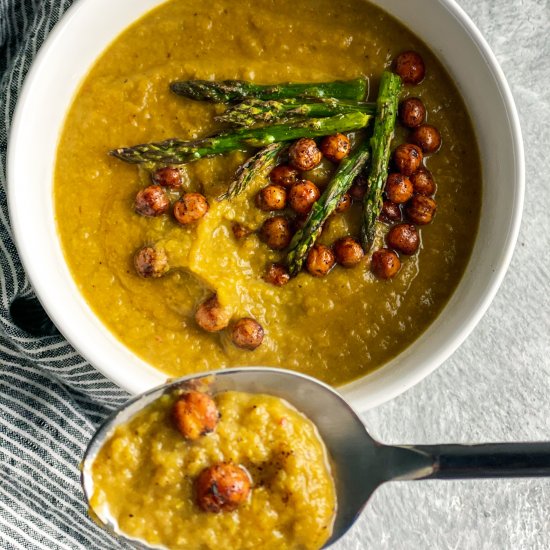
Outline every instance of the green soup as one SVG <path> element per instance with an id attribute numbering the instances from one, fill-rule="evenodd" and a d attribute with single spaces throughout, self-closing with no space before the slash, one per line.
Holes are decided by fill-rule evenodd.
<path id="1" fill-rule="evenodd" d="M 437 317 L 459 282 L 471 252 L 477 230 L 481 199 L 480 163 L 475 137 L 466 109 L 454 83 L 425 44 L 385 12 L 361 0 L 282 0 L 228 1 L 170 0 L 136 22 L 109 46 L 86 77 L 71 106 L 59 144 L 55 178 L 55 206 L 58 230 L 68 264 L 83 295 L 100 319 L 123 344 L 152 365 L 171 376 L 237 365 L 281 366 L 313 375 L 331 384 L 343 384 L 376 369 L 409 346 Z M 137 192 L 149 183 L 149 174 L 107 155 L 112 148 L 177 136 L 188 140 L 220 129 L 213 119 L 224 107 L 180 98 L 169 91 L 169 81 L 183 79 L 247 79 L 261 83 L 322 81 L 370 76 L 370 100 L 375 100 L 379 75 L 401 51 L 410 49 L 422 53 L 428 73 L 421 85 L 405 87 L 404 95 L 420 96 L 428 109 L 428 121 L 440 130 L 443 140 L 441 151 L 425 160 L 437 183 L 437 213 L 433 222 L 421 228 L 421 248 L 416 255 L 402 258 L 401 272 L 391 281 L 376 280 L 369 270 L 370 256 L 351 270 L 338 267 L 321 280 L 302 272 L 283 287 L 274 287 L 262 279 L 266 264 L 284 256 L 267 248 L 255 233 L 236 241 L 230 227 L 235 220 L 257 229 L 269 214 L 255 208 L 253 197 L 267 182 L 257 181 L 235 201 L 216 202 L 247 155 L 241 152 L 195 162 L 184 166 L 184 189 L 203 192 L 211 205 L 208 214 L 194 226 L 179 226 L 169 214 L 154 219 L 137 216 L 132 205 Z M 207 334 L 196 325 L 193 315 L 198 304 L 213 290 L 237 317 L 254 317 L 265 329 L 264 343 L 253 352 L 234 347 L 226 334 Z M 144 245 L 161 241 L 178 269 L 161 279 L 145 280 L 136 275 L 132 261 L 135 251 Z M 360 204 L 354 204 L 348 212 L 331 218 L 320 240 L 328 245 L 343 235 L 358 235 Z M 381 246 L 387 227 L 379 223 L 376 247 Z M 396 144 L 406 139 L 403 127 L 397 131 Z"/>

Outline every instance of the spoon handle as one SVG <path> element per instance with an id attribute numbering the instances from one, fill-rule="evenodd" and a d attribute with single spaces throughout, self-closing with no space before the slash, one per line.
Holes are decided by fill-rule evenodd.
<path id="1" fill-rule="evenodd" d="M 506 477 L 533 477 L 550 476 L 550 442 L 533 442 L 529 443 L 497 443 L 473 445 L 459 445 L 455 444 L 441 445 L 425 445 L 415 446 L 411 449 L 429 456 L 433 459 L 433 471 L 427 475 L 420 477 L 424 479 L 464 479 Z"/>

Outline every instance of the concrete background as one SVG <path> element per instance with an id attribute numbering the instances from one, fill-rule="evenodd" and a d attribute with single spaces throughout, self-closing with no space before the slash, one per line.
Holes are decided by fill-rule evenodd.
<path id="1" fill-rule="evenodd" d="M 521 231 L 512 263 L 499 293 L 482 321 L 460 349 L 436 372 L 402 396 L 363 415 L 369 431 L 382 441 L 390 443 L 463 443 L 532 440 L 550 440 L 550 235 L 550 0 L 458 0 L 488 41 L 499 61 L 510 84 L 519 111 L 526 152 L 526 199 Z M 472 549 L 550 549 L 550 479 L 520 480 L 401 482 L 386 485 L 377 491 L 353 530 L 333 548 L 338 550 L 381 549 L 401 550 Z"/>

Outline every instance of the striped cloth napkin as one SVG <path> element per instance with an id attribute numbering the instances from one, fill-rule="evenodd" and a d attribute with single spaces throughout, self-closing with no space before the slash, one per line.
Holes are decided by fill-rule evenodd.
<path id="1" fill-rule="evenodd" d="M 32 297 L 32 289 L 19 261 L 9 223 L 6 199 L 6 158 L 7 138 L 18 94 L 30 65 L 47 34 L 71 4 L 72 0 L 0 0 L 0 299 L 0 550 L 21 549 L 106 549 L 123 547 L 89 519 L 80 486 L 79 464 L 88 441 L 99 424 L 114 406 L 123 402 L 127 395 L 98 373 L 79 356 L 61 336 L 33 337 L 16 326 L 10 314 L 10 306 L 16 297 Z"/>

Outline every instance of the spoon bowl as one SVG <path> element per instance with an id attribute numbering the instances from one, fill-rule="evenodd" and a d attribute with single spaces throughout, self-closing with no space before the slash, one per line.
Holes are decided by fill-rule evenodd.
<path id="1" fill-rule="evenodd" d="M 252 393 L 264 393 L 283 398 L 314 422 L 331 458 L 332 472 L 336 484 L 338 508 L 332 536 L 327 544 L 332 544 L 345 533 L 366 503 L 366 496 L 372 493 L 380 483 L 381 472 L 371 471 L 371 475 L 364 475 L 370 465 L 379 463 L 374 456 L 381 447 L 369 435 L 359 417 L 341 396 L 329 386 L 308 376 L 281 369 L 260 367 L 230 369 L 183 377 L 133 398 L 106 420 L 93 437 L 85 453 L 82 465 L 82 484 L 88 504 L 93 493 L 93 482 L 91 467 L 98 452 L 117 426 L 127 422 L 142 409 L 163 395 L 183 387 L 195 387 L 204 383 L 212 394 L 234 390 Z M 94 510 L 95 516 L 112 532 L 129 540 L 134 544 L 141 543 L 144 548 L 152 547 L 130 538 L 119 532 L 117 526 L 108 515 L 99 510 Z"/>
<path id="2" fill-rule="evenodd" d="M 369 434 L 359 416 L 339 394 L 329 386 L 309 376 L 281 369 L 262 367 L 247 367 L 222 370 L 180 378 L 131 399 L 107 419 L 91 439 L 83 457 L 81 480 L 85 497 L 89 505 L 94 488 L 91 470 L 97 454 L 119 425 L 127 423 L 134 415 L 163 395 L 180 388 L 208 387 L 208 391 L 214 394 L 232 390 L 245 392 L 270 394 L 286 400 L 315 424 L 328 452 L 336 487 L 337 509 L 332 535 L 324 547 L 329 547 L 344 535 L 353 524 L 376 488 L 386 481 L 424 479 L 456 479 L 496 477 L 550 476 L 550 443 L 511 443 L 476 445 L 387 446 L 376 441 Z M 111 532 L 139 548 L 158 548 L 121 532 L 107 510 L 91 510 L 96 519 Z"/>

